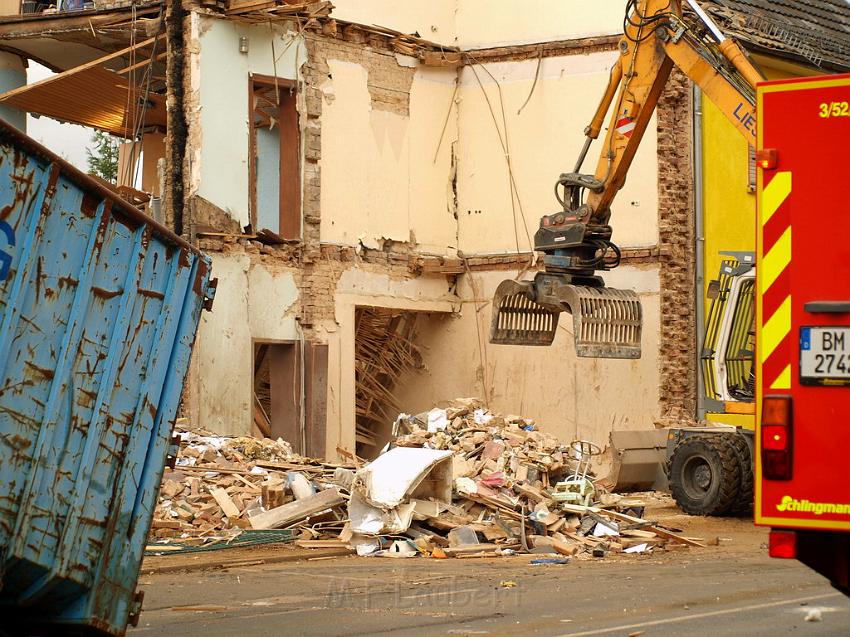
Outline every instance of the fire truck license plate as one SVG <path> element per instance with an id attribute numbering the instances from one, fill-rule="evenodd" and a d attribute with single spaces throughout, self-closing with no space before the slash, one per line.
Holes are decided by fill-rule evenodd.
<path id="1" fill-rule="evenodd" d="M 800 373 L 801 381 L 805 384 L 839 384 L 850 383 L 850 327 L 802 327 L 800 334 Z"/>

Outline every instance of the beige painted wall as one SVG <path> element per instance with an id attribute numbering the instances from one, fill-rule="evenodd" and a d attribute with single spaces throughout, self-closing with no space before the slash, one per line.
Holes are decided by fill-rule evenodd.
<path id="1" fill-rule="evenodd" d="M 455 71 L 417 67 L 411 88 L 409 116 L 373 108 L 367 83 L 369 71 L 363 66 L 353 62 L 328 59 L 332 79 L 322 87 L 325 95 L 321 119 L 322 133 L 321 237 L 323 242 L 380 248 L 385 240 L 418 242 L 422 251 L 444 254 L 456 245 L 455 223 L 450 205 L 450 180 L 452 144 L 457 137 L 456 113 L 452 101 Z M 444 124 L 443 142 L 437 150 Z"/>
<path id="2" fill-rule="evenodd" d="M 492 294 L 503 279 L 516 277 L 516 272 L 478 272 L 461 277 L 459 292 L 464 300 L 461 312 L 450 316 L 435 316 L 421 322 L 417 343 L 422 349 L 428 371 L 410 373 L 403 384 L 406 389 L 398 394 L 405 410 L 412 414 L 428 409 L 442 401 L 465 396 L 487 398 L 493 410 L 534 418 L 542 428 L 566 441 L 583 437 L 604 446 L 612 426 L 621 429 L 651 429 L 658 414 L 659 279 L 656 267 L 625 267 L 606 275 L 608 285 L 634 288 L 640 295 L 644 313 L 643 356 L 637 361 L 576 359 L 570 315 L 562 314 L 555 342 L 549 347 L 522 347 L 493 345 L 488 342 Z"/>
<path id="3" fill-rule="evenodd" d="M 299 337 L 293 309 L 298 297 L 293 272 L 273 264 L 267 265 L 245 254 L 231 255 L 212 253 L 214 275 L 219 279 L 214 312 L 203 313 L 194 353 L 193 368 L 197 378 L 195 391 L 191 394 L 195 403 L 189 406 L 190 417 L 201 426 L 221 434 L 242 435 L 250 433 L 253 377 L 253 341 L 281 342 L 296 341 Z"/>
<path id="4" fill-rule="evenodd" d="M 435 42 L 451 45 L 456 41 L 455 16 L 457 0 L 436 0 L 399 2 L 395 0 L 334 0 L 334 9 L 331 15 L 338 19 L 368 25 L 378 25 L 390 28 L 406 33 L 418 33 L 422 38 Z"/>
<path id="5" fill-rule="evenodd" d="M 456 27 L 459 45 L 465 49 L 570 39 L 621 33 L 626 0 L 527 0 L 520 2 L 513 0 L 458 0 Z"/>
<path id="6" fill-rule="evenodd" d="M 586 55 L 546 58 L 542 60 L 537 86 L 531 93 L 539 61 L 533 60 L 465 67 L 461 75 L 458 124 L 460 132 L 458 152 L 459 244 L 464 253 L 502 253 L 528 249 L 541 215 L 554 213 L 559 207 L 552 191 L 559 173 L 571 171 L 584 140 L 583 130 L 590 120 L 607 83 L 608 73 L 616 57 L 615 51 Z M 656 133 L 653 119 L 637 154 L 628 179 L 613 206 L 614 241 L 623 247 L 652 246 L 658 242 Z M 515 200 L 516 223 L 511 205 L 510 175 L 503 145 L 506 138 L 518 196 Z M 583 171 L 594 172 L 600 146 L 599 141 L 591 147 Z"/>
<path id="7" fill-rule="evenodd" d="M 249 165 L 248 93 L 250 73 L 294 79 L 307 56 L 303 41 L 278 25 L 249 26 L 203 16 L 193 12 L 191 16 L 190 73 L 191 91 L 187 99 L 195 114 L 190 119 L 189 135 L 191 143 L 189 195 L 197 194 L 226 211 L 243 226 L 249 223 Z M 246 55 L 239 52 L 239 40 L 243 36 L 248 38 L 249 51 Z"/>
<path id="8" fill-rule="evenodd" d="M 431 0 L 427 2 L 398 2 L 391 0 L 335 0 L 333 16 L 339 19 L 369 25 L 379 25 L 407 33 L 418 33 L 422 38 L 443 44 L 456 45 L 467 49 L 513 44 L 522 44 L 621 33 L 626 0 L 527 0 L 521 3 L 514 0 Z"/>

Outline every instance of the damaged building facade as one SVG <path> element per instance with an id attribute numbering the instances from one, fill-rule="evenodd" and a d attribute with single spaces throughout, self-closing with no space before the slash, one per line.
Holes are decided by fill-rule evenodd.
<path id="1" fill-rule="evenodd" d="M 251 9 L 224 17 L 192 10 L 184 27 L 186 137 L 183 181 L 187 227 L 213 259 L 219 283 L 216 311 L 201 326 L 186 409 L 192 420 L 221 432 L 242 433 L 268 419 L 272 435 L 299 442 L 310 455 L 333 455 L 339 447 L 369 458 L 384 445 L 397 410 L 420 411 L 453 395 L 478 395 L 496 408 L 533 414 L 546 429 L 563 438 L 603 438 L 612 424 L 649 428 L 658 414 L 658 266 L 651 261 L 658 242 L 655 146 L 650 134 L 623 198 L 630 209 L 617 229 L 627 258 L 611 282 L 641 292 L 647 321 L 644 359 L 635 362 L 576 360 L 569 330 L 561 329 L 553 348 L 520 349 L 488 344 L 490 300 L 498 282 L 533 270 L 531 242 L 540 215 L 553 209 L 552 183 L 580 149 L 580 132 L 602 93 L 615 52 L 621 4 L 613 1 L 604 17 L 583 18 L 578 8 L 554 24 L 550 16 L 516 14 L 528 32 L 517 37 L 512 19 L 496 32 L 481 31 L 478 8 L 446 5 L 407 16 L 341 2 L 328 17 L 264 20 Z M 617 406 L 603 398 L 624 384 L 637 390 Z M 364 26 L 394 14 L 385 29 Z M 398 36 L 400 32 L 427 34 L 429 41 Z"/>
<path id="2" fill-rule="evenodd" d="M 304 3 L 245 0 L 102 7 L 76 14 L 1 19 L 0 28 L 10 35 L 3 48 L 63 72 L 56 79 L 0 95 L 2 105 L 92 126 L 138 142 L 123 147 L 122 187 L 133 196 L 153 195 L 147 209 L 211 255 L 218 286 L 215 311 L 203 317 L 182 408 L 193 423 L 222 434 L 261 434 L 290 440 L 296 450 L 315 457 L 376 456 L 399 409 L 414 413 L 456 396 L 480 396 L 491 409 L 534 417 L 544 430 L 566 441 L 582 437 L 604 445 L 611 429 L 652 429 L 657 422 L 696 417 L 698 313 L 699 187 L 695 189 L 693 89 L 683 76 L 673 75 L 613 210 L 614 239 L 623 251 L 622 266 L 605 276 L 609 285 L 638 292 L 644 312 L 643 357 L 635 361 L 576 359 L 569 321 L 563 321 L 550 348 L 518 348 L 488 343 L 492 294 L 505 278 L 530 278 L 537 267 L 531 244 L 540 216 L 558 209 L 551 189 L 559 174 L 572 168 L 616 57 L 625 6 L 622 0 L 597 1 L 589 12 L 578 2 L 545 1 L 534 11 L 508 0 L 442 0 L 425 3 L 344 0 Z M 99 91 L 118 116 L 68 106 L 73 93 Z M 110 93 L 103 72 L 127 79 Z M 73 61 L 56 51 L 64 46 L 80 52 Z"/>

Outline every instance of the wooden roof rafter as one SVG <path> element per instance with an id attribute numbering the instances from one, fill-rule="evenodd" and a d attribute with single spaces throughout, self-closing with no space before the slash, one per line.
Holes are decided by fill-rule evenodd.
<path id="1" fill-rule="evenodd" d="M 166 125 L 165 96 L 145 92 L 142 87 L 131 84 L 129 77 L 132 72 L 159 57 L 154 55 L 154 47 L 160 39 L 164 42 L 164 33 L 118 51 L 31 84 L 0 94 L 0 102 L 33 114 L 46 116 L 62 121 L 90 127 L 124 138 L 132 138 L 139 123 L 135 120 L 140 112 L 144 112 L 144 128 L 155 127 L 165 130 Z M 105 66 L 131 54 L 136 55 L 150 51 L 142 64 L 134 63 L 115 71 Z"/>

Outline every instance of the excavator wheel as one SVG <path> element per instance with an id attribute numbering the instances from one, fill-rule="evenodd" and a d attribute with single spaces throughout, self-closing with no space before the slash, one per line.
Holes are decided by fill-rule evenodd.
<path id="1" fill-rule="evenodd" d="M 745 515 L 749 513 L 753 504 L 754 490 L 754 478 L 752 457 L 749 445 L 743 435 L 739 434 L 730 434 L 732 435 L 722 437 L 728 438 L 729 442 L 736 454 L 739 463 L 741 474 L 741 478 L 737 497 L 730 510 L 731 513 Z"/>
<path id="2" fill-rule="evenodd" d="M 741 483 L 741 465 L 733 444 L 723 435 L 690 436 L 678 443 L 672 455 L 669 472 L 670 487 L 673 497 L 681 509 L 690 515 L 718 516 L 729 512 L 737 501 Z"/>

